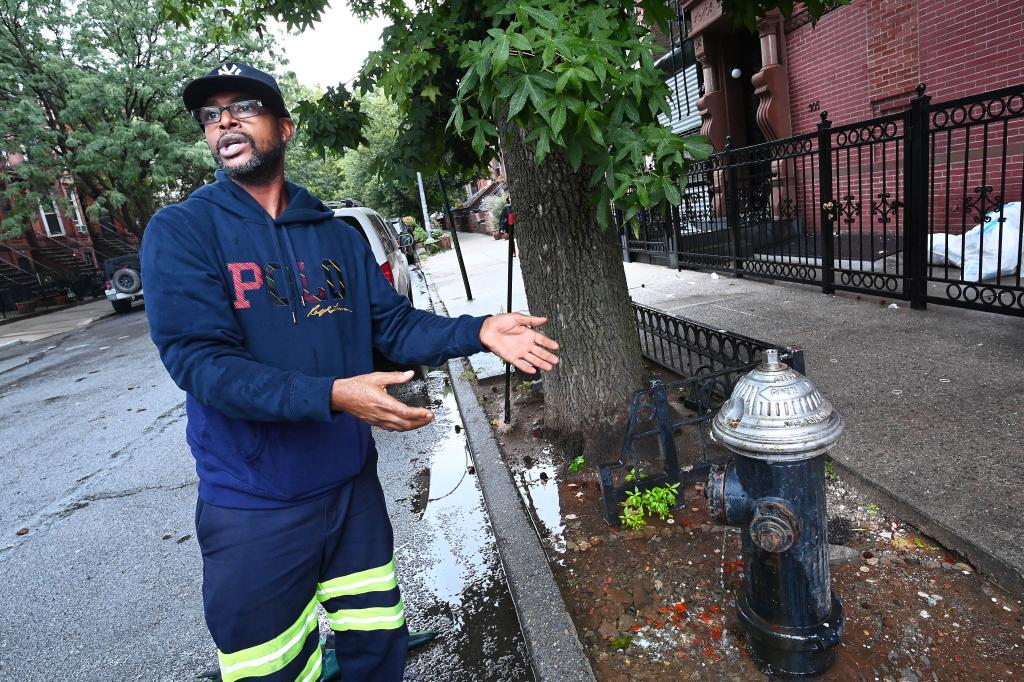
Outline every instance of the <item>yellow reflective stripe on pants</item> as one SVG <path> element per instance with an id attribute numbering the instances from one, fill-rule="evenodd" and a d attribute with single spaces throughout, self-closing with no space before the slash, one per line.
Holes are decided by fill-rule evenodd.
<path id="1" fill-rule="evenodd" d="M 319 643 L 316 648 L 308 660 L 306 665 L 296 678 L 298 682 L 314 682 L 319 679 L 323 660 L 323 653 Z"/>
<path id="2" fill-rule="evenodd" d="M 327 614 L 331 628 L 336 631 L 365 631 L 397 629 L 405 623 L 404 604 L 401 599 L 394 607 L 379 607 L 355 609 L 343 609 Z"/>
<path id="3" fill-rule="evenodd" d="M 394 563 L 393 559 L 387 564 L 377 568 L 370 569 L 333 579 L 318 585 L 317 596 L 321 601 L 343 596 L 351 596 L 374 592 L 388 591 L 397 587 L 394 569 Z"/>
<path id="4" fill-rule="evenodd" d="M 268 642 L 231 653 L 218 652 L 219 663 L 223 682 L 232 682 L 243 678 L 264 676 L 284 668 L 301 652 L 307 636 L 317 628 L 316 598 L 314 596 L 296 621 L 284 632 Z"/>

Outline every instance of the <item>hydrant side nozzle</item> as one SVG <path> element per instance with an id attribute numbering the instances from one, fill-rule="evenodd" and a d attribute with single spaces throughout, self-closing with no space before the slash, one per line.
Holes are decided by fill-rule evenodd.
<path id="1" fill-rule="evenodd" d="M 799 537 L 800 522 L 799 518 L 788 503 L 780 499 L 767 498 L 761 500 L 756 504 L 749 530 L 752 541 L 762 550 L 773 553 L 781 553 L 790 549 Z"/>
<path id="2" fill-rule="evenodd" d="M 721 466 L 712 466 L 705 492 L 711 516 L 714 521 L 728 526 L 741 526 L 750 518 L 752 507 L 751 501 L 739 479 L 735 465 L 731 461 Z"/>

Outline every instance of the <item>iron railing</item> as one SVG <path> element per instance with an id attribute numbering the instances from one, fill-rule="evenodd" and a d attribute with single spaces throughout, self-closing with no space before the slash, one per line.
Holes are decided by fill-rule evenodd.
<path id="1" fill-rule="evenodd" d="M 620 224 L 625 259 L 818 285 L 827 293 L 844 290 L 909 300 L 916 309 L 932 302 L 1023 316 L 1024 213 L 1019 205 L 1024 195 L 1024 88 L 1023 84 L 935 105 L 919 85 L 907 111 L 842 126 L 832 126 L 825 112 L 816 132 L 742 148 L 728 147 L 708 160 L 692 164 L 685 179 L 680 206 L 658 213 L 644 212 L 630 225 Z"/>

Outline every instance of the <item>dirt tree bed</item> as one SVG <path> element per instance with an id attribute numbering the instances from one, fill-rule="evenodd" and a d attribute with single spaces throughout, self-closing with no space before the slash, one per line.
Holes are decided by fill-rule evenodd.
<path id="1" fill-rule="evenodd" d="M 685 487 L 669 520 L 656 520 L 635 532 L 609 526 L 604 518 L 596 469 L 598 455 L 586 453 L 586 466 L 571 474 L 564 456 L 542 436 L 542 394 L 521 384 L 517 389 L 511 429 L 501 424 L 503 402 L 501 381 L 477 383 L 477 394 L 496 431 L 503 456 L 538 527 L 559 587 L 599 680 L 607 682 L 683 679 L 724 681 L 766 679 L 752 663 L 735 612 L 735 596 L 743 583 L 739 530 L 712 524 L 699 484 Z M 835 666 L 821 680 L 950 681 L 1011 680 L 1024 678 L 1024 619 L 1021 602 L 988 583 L 958 557 L 879 508 L 866 496 L 830 473 L 828 484 L 829 533 L 832 557 L 833 587 L 845 606 L 846 628 Z M 603 461 L 614 461 L 622 443 L 608 443 Z"/>

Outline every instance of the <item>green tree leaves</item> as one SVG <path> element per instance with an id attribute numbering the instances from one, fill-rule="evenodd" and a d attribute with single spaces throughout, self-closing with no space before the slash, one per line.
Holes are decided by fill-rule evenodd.
<path id="1" fill-rule="evenodd" d="M 644 207 L 666 200 L 679 202 L 679 188 L 665 191 L 662 179 L 653 185 L 647 176 L 654 171 L 659 178 L 684 178 L 687 160 L 706 157 L 705 148 L 658 130 L 658 115 L 669 112 L 664 76 L 653 67 L 655 47 L 648 30 L 634 13 L 635 4 L 628 2 L 579 3 L 566 0 L 511 0 L 478 17 L 481 23 L 492 23 L 478 40 L 466 42 L 459 63 L 468 75 L 463 79 L 450 123 L 480 155 L 498 142 L 479 121 L 510 121 L 528 131 L 527 139 L 536 145 L 536 163 L 543 163 L 554 148 L 562 148 L 576 171 L 587 167 L 596 205 L 615 204 L 627 210 L 633 205 Z M 610 210 L 599 209 L 597 216 L 603 228 L 609 224 Z"/>
<path id="2" fill-rule="evenodd" d="M 222 61 L 238 58 L 259 64 L 262 50 L 253 39 L 237 38 L 232 46 L 208 42 L 161 19 L 155 0 L 82 0 L 47 3 L 0 3 L 0 130 L 5 131 L 5 151 L 25 150 L 28 158 L 2 171 L 3 190 L 15 210 L 5 215 L 0 234 L 19 235 L 38 215 L 38 205 L 57 199 L 59 209 L 72 216 L 72 207 L 55 188 L 60 181 L 77 189 L 87 216 L 94 219 L 106 211 L 139 234 L 153 212 L 165 203 L 176 201 L 208 179 L 214 164 L 199 129 L 183 107 L 179 96 L 184 83 Z M 215 25 L 201 10 L 195 22 L 200 35 Z"/>
<path id="3" fill-rule="evenodd" d="M 479 167 L 498 154 L 498 129 L 508 123 L 522 129 L 536 146 L 535 161 L 541 165 L 555 148 L 563 151 L 574 168 L 587 174 L 601 227 L 609 225 L 612 203 L 629 214 L 666 201 L 677 204 L 689 160 L 706 158 L 712 151 L 705 141 L 675 136 L 658 123 L 659 115 L 668 114 L 666 75 L 654 66 L 658 51 L 649 26 L 666 27 L 674 12 L 665 0 L 503 0 L 487 3 L 464 0 L 427 0 L 408 7 L 402 0 L 348 0 L 359 16 L 385 16 L 394 23 L 385 31 L 383 48 L 368 58 L 358 85 L 362 92 L 377 91 L 396 103 L 402 118 L 398 139 L 401 153 L 388 155 L 394 174 L 443 168 L 464 172 Z M 267 16 L 299 25 L 316 19 L 327 0 L 262 4 L 262 0 L 165 0 L 168 16 L 190 16 L 199 8 L 216 7 L 231 19 L 259 29 Z M 312 124 L 323 133 L 321 148 L 338 151 L 360 144 L 353 125 L 359 119 L 350 102 L 339 102 L 337 109 L 320 104 L 302 111 L 311 122 L 327 116 L 347 117 L 350 123 L 333 128 L 322 122 Z M 775 6 L 792 12 L 792 0 L 724 0 L 726 11 L 748 24 Z M 806 4 L 814 17 L 843 0 L 809 0 Z"/>

